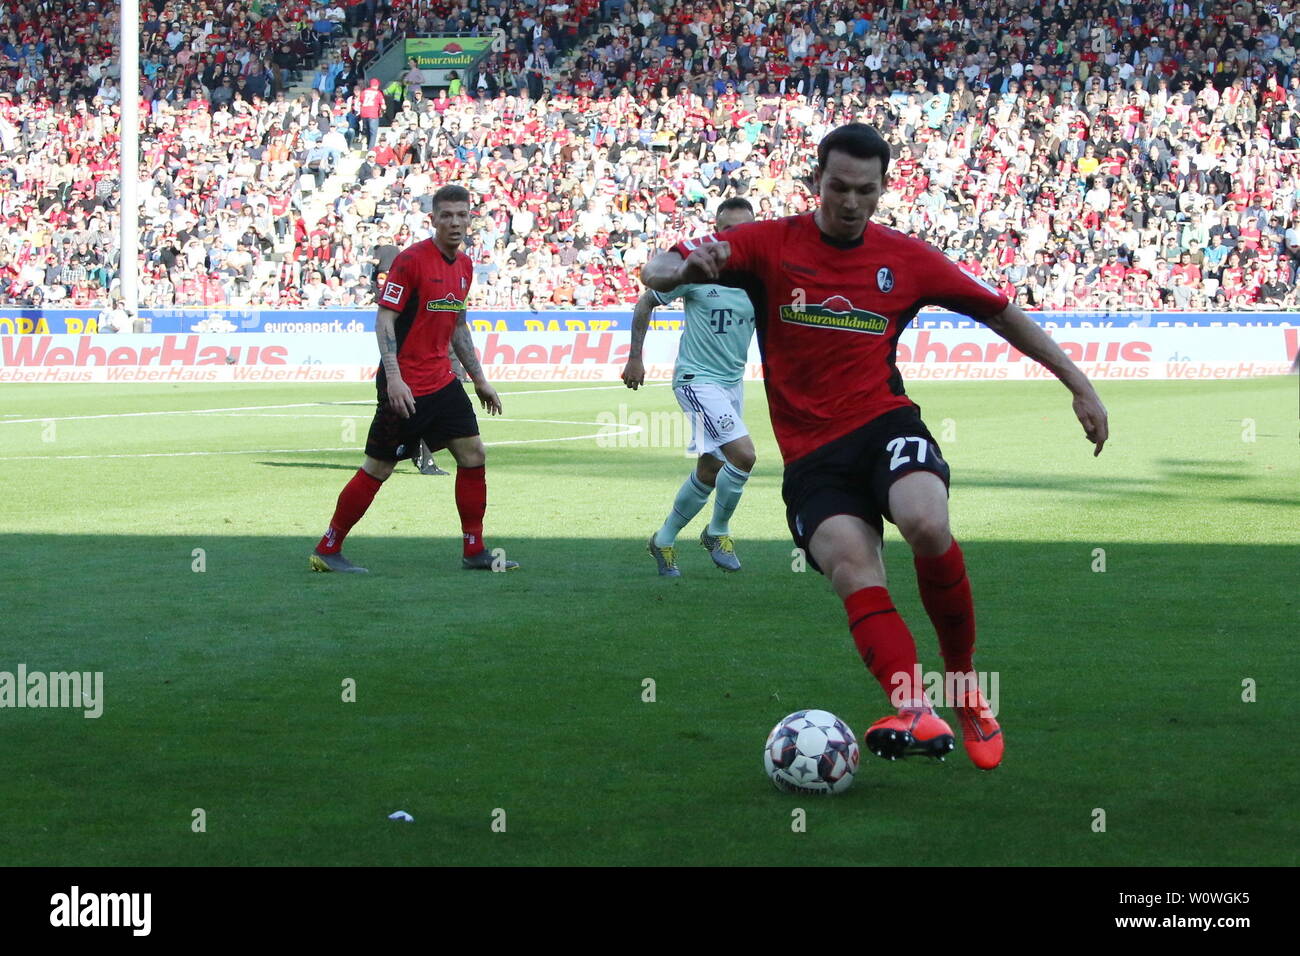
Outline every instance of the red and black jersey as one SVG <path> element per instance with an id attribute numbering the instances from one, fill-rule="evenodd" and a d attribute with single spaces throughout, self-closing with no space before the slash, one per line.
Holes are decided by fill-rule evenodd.
<path id="1" fill-rule="evenodd" d="M 464 315 L 474 268 L 468 256 L 461 252 L 450 258 L 444 255 L 431 238 L 404 249 L 394 258 L 378 301 L 379 307 L 399 313 L 395 323 L 399 367 L 403 379 L 416 397 L 436 392 L 456 379 L 449 362 L 449 345 L 456 325 Z M 386 394 L 385 372 L 381 365 L 376 378 L 380 394 Z"/>
<path id="2" fill-rule="evenodd" d="M 1008 308 L 1008 297 L 963 271 L 930 244 L 871 222 L 860 239 L 849 244 L 824 236 L 811 214 L 741 225 L 721 234 L 678 244 L 674 249 L 685 258 L 701 243 L 726 239 L 732 250 L 723 281 L 746 288 L 756 303 L 757 330 L 774 433 L 787 464 L 894 409 L 913 404 L 907 396 L 895 361 L 899 336 L 923 306 L 936 305 L 979 319 L 993 317 Z"/>

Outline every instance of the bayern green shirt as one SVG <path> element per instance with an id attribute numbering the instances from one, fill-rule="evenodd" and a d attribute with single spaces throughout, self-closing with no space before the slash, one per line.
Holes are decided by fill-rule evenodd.
<path id="1" fill-rule="evenodd" d="M 683 303 L 685 322 L 674 370 L 673 385 L 707 383 L 732 386 L 742 381 L 755 324 L 754 310 L 749 296 L 743 290 L 710 284 L 685 284 L 665 293 L 654 291 L 658 303 L 665 306 L 678 299 Z"/>

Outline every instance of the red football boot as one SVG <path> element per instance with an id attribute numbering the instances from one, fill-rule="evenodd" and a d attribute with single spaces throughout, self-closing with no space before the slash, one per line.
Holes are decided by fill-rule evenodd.
<path id="1" fill-rule="evenodd" d="M 910 756 L 927 756 L 941 759 L 955 747 L 954 736 L 951 727 L 930 709 L 908 707 L 901 708 L 898 714 L 883 718 L 872 725 L 865 735 L 866 748 L 877 756 L 890 760 Z"/>
<path id="2" fill-rule="evenodd" d="M 995 769 L 1000 763 L 1004 752 L 1004 738 L 1000 727 L 983 695 L 977 688 L 961 697 L 954 708 L 960 722 L 965 749 L 976 767 L 985 770 Z"/>

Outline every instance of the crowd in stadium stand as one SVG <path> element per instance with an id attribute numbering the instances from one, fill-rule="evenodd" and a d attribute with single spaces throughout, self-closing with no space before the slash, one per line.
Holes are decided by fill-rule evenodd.
<path id="1" fill-rule="evenodd" d="M 624 306 L 640 294 L 636 271 L 656 249 L 710 229 L 713 208 L 729 195 L 747 195 L 762 218 L 812 209 L 809 181 L 818 139 L 838 124 L 859 119 L 879 127 L 895 150 L 888 190 L 875 221 L 922 236 L 1030 309 L 1295 309 L 1300 258 L 1300 67 L 1297 63 L 1298 0 L 1265 3 L 925 2 L 722 3 L 663 0 L 464 0 L 452 2 L 143 0 L 141 32 L 141 306 L 366 307 L 398 249 L 430 234 L 430 195 L 442 182 L 463 182 L 476 197 L 474 307 L 532 308 Z M 117 295 L 118 115 L 117 4 L 1 2 L 0 35 L 0 303 L 101 307 Z M 383 88 L 366 70 L 402 31 L 493 36 L 493 50 L 476 72 L 435 91 L 416 70 Z"/>

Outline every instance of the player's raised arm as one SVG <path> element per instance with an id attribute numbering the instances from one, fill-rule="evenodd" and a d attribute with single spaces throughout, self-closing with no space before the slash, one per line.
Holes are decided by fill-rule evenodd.
<path id="1" fill-rule="evenodd" d="M 635 390 L 644 383 L 645 372 L 642 358 L 643 344 L 654 308 L 659 304 L 654 291 L 648 290 L 640 296 L 635 306 L 631 331 L 631 341 L 628 358 L 621 376 L 622 380 L 628 388 Z"/>
<path id="2" fill-rule="evenodd" d="M 676 249 L 660 253 L 643 267 L 641 277 L 643 284 L 658 291 L 667 292 L 683 284 L 710 282 L 716 279 L 730 258 L 731 250 L 730 243 L 725 241 L 701 242 L 684 259 Z"/>
<path id="3" fill-rule="evenodd" d="M 681 276 L 685 266 L 685 260 L 675 249 L 660 253 L 644 265 L 641 271 L 641 282 L 650 289 L 665 292 L 682 284 Z"/>
<path id="4" fill-rule="evenodd" d="M 381 361 L 386 375 L 386 388 L 390 405 L 401 417 L 406 418 L 413 414 L 416 406 L 413 394 L 401 375 L 397 354 L 398 350 L 396 328 L 397 312 L 380 306 L 376 319 L 376 331 Z"/>
<path id="5" fill-rule="evenodd" d="M 452 337 L 451 344 L 455 354 L 473 382 L 476 393 L 483 407 L 489 414 L 498 415 L 502 413 L 502 405 L 498 393 L 487 381 L 474 349 L 466 314 L 462 313 L 456 324 Z"/>
<path id="6" fill-rule="evenodd" d="M 1072 392 L 1074 412 L 1084 429 L 1086 437 L 1096 446 L 1094 456 L 1099 455 L 1108 437 L 1108 423 L 1107 412 L 1091 382 L 1045 331 L 1028 317 L 1024 311 L 1012 302 L 1003 312 L 982 322 L 1027 356 L 1048 368 Z"/>

